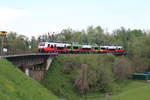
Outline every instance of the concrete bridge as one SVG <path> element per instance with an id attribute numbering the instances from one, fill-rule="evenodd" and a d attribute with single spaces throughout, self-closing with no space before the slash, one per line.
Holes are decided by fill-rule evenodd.
<path id="1" fill-rule="evenodd" d="M 31 77 L 36 80 L 40 80 L 44 77 L 44 73 L 48 70 L 53 60 L 58 54 L 56 53 L 34 53 L 30 54 L 19 54 L 15 55 L 1 56 L 1 57 L 6 59 L 11 62 L 22 71 L 27 75 Z"/>

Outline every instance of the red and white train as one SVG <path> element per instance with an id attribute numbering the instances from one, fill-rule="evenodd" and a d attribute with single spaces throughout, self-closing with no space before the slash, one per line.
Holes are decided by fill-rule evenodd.
<path id="1" fill-rule="evenodd" d="M 39 52 L 43 53 L 50 52 L 60 53 L 69 54 L 69 53 L 73 54 L 71 53 L 78 54 L 76 53 L 83 54 L 81 53 L 92 54 L 90 53 L 95 54 L 103 53 L 106 54 L 104 53 L 108 54 L 123 55 L 125 54 L 125 48 L 124 50 L 123 46 L 109 45 L 86 45 L 88 44 L 84 45 L 86 44 L 82 45 L 77 43 L 71 43 L 55 42 L 40 42 L 38 48 Z"/>

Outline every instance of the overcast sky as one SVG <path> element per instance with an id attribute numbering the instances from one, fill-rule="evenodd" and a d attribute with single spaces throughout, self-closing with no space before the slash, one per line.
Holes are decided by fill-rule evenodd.
<path id="1" fill-rule="evenodd" d="M 1 0 L 0 5 L 0 30 L 3 30 L 16 32 L 20 34 L 23 34 L 30 37 L 32 36 L 36 36 L 42 33 L 49 32 L 60 32 L 62 29 L 67 28 L 71 28 L 77 30 L 85 29 L 86 27 L 91 25 L 95 26 L 99 25 L 103 27 L 104 29 L 108 29 L 108 31 L 112 31 L 114 29 L 119 28 L 122 26 L 129 28 L 145 29 L 146 30 L 150 29 L 150 0 Z"/>

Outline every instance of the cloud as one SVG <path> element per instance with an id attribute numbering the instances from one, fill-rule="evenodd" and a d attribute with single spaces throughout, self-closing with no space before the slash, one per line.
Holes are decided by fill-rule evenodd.
<path id="1" fill-rule="evenodd" d="M 9 23 L 9 22 L 14 20 L 23 16 L 29 15 L 31 13 L 29 11 L 20 9 L 6 8 L 0 8 L 0 24 L 5 24 Z"/>

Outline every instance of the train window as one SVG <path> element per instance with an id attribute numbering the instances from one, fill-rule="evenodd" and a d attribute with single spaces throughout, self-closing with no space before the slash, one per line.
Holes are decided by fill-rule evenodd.
<path id="1" fill-rule="evenodd" d="M 70 47 L 72 46 L 67 46 L 68 49 L 72 48 Z"/>
<path id="2" fill-rule="evenodd" d="M 108 49 L 111 51 L 115 51 L 115 49 Z"/>
<path id="3" fill-rule="evenodd" d="M 45 46 L 45 44 L 43 43 L 41 43 L 40 46 Z"/>
<path id="4" fill-rule="evenodd" d="M 50 44 L 48 44 L 48 47 L 50 47 Z"/>
<path id="5" fill-rule="evenodd" d="M 82 50 L 91 50 L 91 48 L 82 48 Z"/>
<path id="6" fill-rule="evenodd" d="M 63 50 L 65 48 L 61 47 L 56 48 L 59 50 Z"/>
<path id="7" fill-rule="evenodd" d="M 53 48 L 53 45 L 51 45 L 51 48 Z"/>
<path id="8" fill-rule="evenodd" d="M 73 47 L 73 49 L 78 49 L 78 47 Z"/>
<path id="9" fill-rule="evenodd" d="M 98 50 L 98 47 L 93 48 L 96 50 Z"/>

